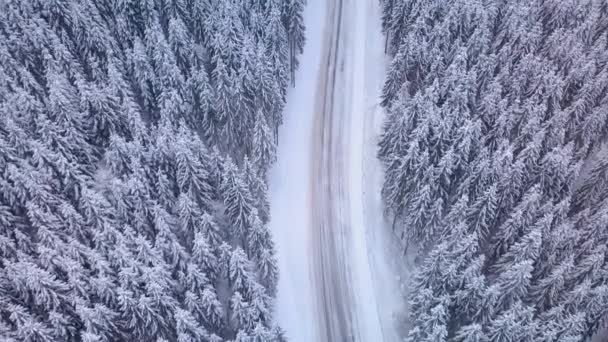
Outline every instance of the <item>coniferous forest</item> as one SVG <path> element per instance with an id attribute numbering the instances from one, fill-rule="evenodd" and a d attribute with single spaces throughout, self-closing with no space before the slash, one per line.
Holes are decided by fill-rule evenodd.
<path id="1" fill-rule="evenodd" d="M 279 265 L 270 227 L 269 168 L 274 164 L 288 88 L 296 84 L 295 74 L 305 43 L 303 11 L 307 0 L 0 0 L 0 342 L 29 342 L 280 342 L 288 340 L 275 315 Z M 385 178 L 381 191 L 391 236 L 399 240 L 399 260 L 414 261 L 415 273 L 407 275 L 407 342 L 586 342 L 608 325 L 608 3 L 604 0 L 369 0 L 381 2 L 385 52 L 391 58 L 380 100 L 386 114 L 377 150 Z M 326 52 L 362 37 L 323 30 Z M 354 70 L 348 57 L 341 59 L 340 74 Z M 333 310 L 355 310 L 354 304 L 320 299 L 344 305 Z M 335 270 L 350 267 L 336 253 Z M 311 66 L 309 70 L 335 72 L 329 62 L 323 67 Z M 344 277 L 346 292 L 358 289 Z M 365 92 L 334 92 L 342 97 Z M 345 333 L 357 331 L 347 321 Z M 352 90 L 360 84 L 337 84 Z"/>
<path id="2" fill-rule="evenodd" d="M 608 4 L 599 0 L 382 0 L 386 49 L 392 59 L 381 98 L 387 114 L 378 152 L 386 171 L 383 198 L 396 235 L 401 239 L 404 254 L 411 254 L 415 245 L 419 265 L 410 288 L 411 325 L 407 341 L 509 342 L 514 341 L 585 341 L 606 323 L 608 311 L 608 165 L 605 145 L 608 130 Z"/>
<path id="3" fill-rule="evenodd" d="M 267 170 L 275 158 L 276 141 L 286 94 L 304 44 L 303 0 L 30 0 L 0 0 L 0 340 L 38 342 L 77 341 L 89 342 L 130 341 L 283 341 L 283 333 L 273 320 L 273 307 L 278 271 L 268 223 Z"/>

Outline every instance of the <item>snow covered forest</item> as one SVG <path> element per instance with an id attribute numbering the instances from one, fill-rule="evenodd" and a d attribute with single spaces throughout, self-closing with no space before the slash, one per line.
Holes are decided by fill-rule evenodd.
<path id="1" fill-rule="evenodd" d="M 70 0 L 2 0 L 0 10 L 0 340 L 34 342 L 81 341 L 85 342 L 122 341 L 283 341 L 283 331 L 274 323 L 273 308 L 278 272 L 268 221 L 267 170 L 274 160 L 277 136 L 288 87 L 304 45 L 303 0 Z"/>
<path id="2" fill-rule="evenodd" d="M 419 264 L 410 287 L 411 325 L 407 341 L 509 342 L 516 341 L 587 341 L 608 319 L 608 162 L 603 148 L 608 132 L 608 4 L 600 0 L 382 0 L 386 49 L 392 59 L 381 99 L 387 116 L 378 152 L 387 173 L 382 194 L 396 234 L 401 239 L 404 254 L 416 253 Z"/>
<path id="3" fill-rule="evenodd" d="M 608 326 L 608 3 L 604 0 L 359 0 L 355 1 L 295 0 L 0 0 L 0 342 L 196 342 L 282 342 L 289 339 L 306 342 L 396 342 L 404 329 L 406 342 L 586 342 Z M 383 86 L 382 44 L 390 60 Z M 384 254 L 394 254 L 404 268 L 392 268 Z M 400 278 L 407 287 L 407 306 L 397 289 Z M 312 38 L 304 56 L 305 18 Z M 277 149 L 284 108 L 288 114 L 282 127 L 283 151 Z M 385 120 L 376 146 L 374 122 Z M 302 87 L 296 86 L 295 72 L 301 62 Z M 274 200 L 271 226 L 270 191 Z"/>

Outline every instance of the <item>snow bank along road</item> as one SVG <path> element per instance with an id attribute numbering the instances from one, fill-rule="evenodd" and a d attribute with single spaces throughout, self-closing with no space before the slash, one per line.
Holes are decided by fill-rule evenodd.
<path id="1" fill-rule="evenodd" d="M 296 77 L 296 87 L 289 92 L 284 125 L 281 129 L 277 163 L 270 174 L 271 212 L 271 226 L 277 246 L 280 274 L 275 315 L 291 342 L 397 342 L 398 338 L 390 319 L 395 303 L 400 301 L 393 287 L 386 262 L 378 236 L 370 232 L 379 232 L 383 223 L 379 193 L 381 177 L 374 150 L 376 130 L 372 128 L 376 111 L 369 110 L 377 100 L 377 93 L 383 78 L 382 38 L 380 32 L 378 0 L 308 0 L 305 16 L 307 42 Z M 364 176 L 375 181 L 363 181 Z"/>

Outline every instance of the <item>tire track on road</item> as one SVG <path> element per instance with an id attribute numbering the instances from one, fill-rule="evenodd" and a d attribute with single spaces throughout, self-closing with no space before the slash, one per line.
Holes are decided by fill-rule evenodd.
<path id="1" fill-rule="evenodd" d="M 342 138 L 344 112 L 335 113 L 336 105 L 336 90 L 342 22 L 343 0 L 328 1 L 327 27 L 329 31 L 324 43 L 324 58 L 326 62 L 320 70 L 313 136 L 312 161 L 313 169 L 311 183 L 311 201 L 313 229 L 312 239 L 313 273 L 317 293 L 318 335 L 319 342 L 347 342 L 356 341 L 353 326 L 353 296 L 350 284 L 348 250 L 345 245 L 348 228 L 348 202 L 345 198 L 345 185 L 349 183 L 345 180 L 343 143 Z"/>

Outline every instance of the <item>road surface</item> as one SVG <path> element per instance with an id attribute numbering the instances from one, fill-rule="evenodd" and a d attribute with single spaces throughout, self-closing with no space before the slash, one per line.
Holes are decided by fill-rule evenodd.
<path id="1" fill-rule="evenodd" d="M 353 128 L 362 129 L 355 120 L 363 121 L 355 114 L 365 111 L 363 97 L 363 58 L 366 48 L 365 43 L 365 6 L 370 0 L 356 1 L 335 0 L 327 2 L 326 31 L 319 72 L 311 151 L 312 168 L 310 184 L 311 188 L 311 213 L 312 231 L 311 248 L 314 288 L 316 292 L 318 341 L 325 342 L 343 342 L 368 341 L 372 338 L 377 341 L 384 341 L 373 294 L 366 247 L 358 237 L 362 230 L 354 230 L 355 226 L 362 229 L 363 219 L 355 219 L 361 214 L 363 203 L 354 201 L 361 198 L 361 179 L 353 179 L 361 176 L 361 149 L 353 149 L 353 140 L 361 138 L 353 134 Z"/>
<path id="2" fill-rule="evenodd" d="M 339 78 L 339 69 L 344 62 L 340 53 L 343 43 L 341 36 L 343 28 L 343 0 L 328 1 L 326 32 L 316 99 L 316 109 L 313 129 L 312 166 L 311 190 L 312 225 L 312 239 L 311 250 L 315 288 L 317 295 L 318 330 L 320 341 L 360 341 L 354 328 L 353 299 L 351 284 L 349 249 L 345 246 L 346 236 L 349 232 L 348 207 L 349 203 L 346 199 L 348 173 L 344 171 L 346 154 L 344 140 L 345 114 L 340 105 L 336 87 L 340 85 Z"/>
<path id="3" fill-rule="evenodd" d="M 376 104 L 384 76 L 383 40 L 380 31 L 380 13 L 378 0 L 309 0 L 304 16 L 307 30 L 307 42 L 296 77 L 296 87 L 289 91 L 284 124 L 281 128 L 277 163 L 270 173 L 271 227 L 277 246 L 280 275 L 275 316 L 291 342 L 399 342 L 393 318 L 403 300 L 399 295 L 398 280 L 387 261 L 390 254 L 382 236 L 384 222 L 380 194 L 382 177 L 380 164 L 375 157 L 376 138 L 382 114 Z"/>

